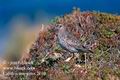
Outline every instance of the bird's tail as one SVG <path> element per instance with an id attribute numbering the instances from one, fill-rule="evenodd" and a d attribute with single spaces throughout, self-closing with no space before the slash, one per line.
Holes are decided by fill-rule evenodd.
<path id="1" fill-rule="evenodd" d="M 93 53 L 93 51 L 85 48 L 81 48 L 77 49 L 79 51 L 77 52 L 89 53 Z"/>

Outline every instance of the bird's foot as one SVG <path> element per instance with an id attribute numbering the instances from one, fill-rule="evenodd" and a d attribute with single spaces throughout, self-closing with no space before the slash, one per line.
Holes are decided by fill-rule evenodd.
<path id="1" fill-rule="evenodd" d="M 70 57 L 66 59 L 65 62 L 69 62 L 72 58 L 73 57 Z"/>
<path id="2" fill-rule="evenodd" d="M 76 58 L 76 64 L 85 64 L 85 61 L 80 59 Z"/>

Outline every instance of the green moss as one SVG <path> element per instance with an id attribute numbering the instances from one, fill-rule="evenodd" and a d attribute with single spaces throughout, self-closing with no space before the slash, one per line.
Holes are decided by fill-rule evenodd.
<path id="1" fill-rule="evenodd" d="M 110 14 L 106 13 L 96 12 L 92 13 L 95 14 L 97 18 L 98 21 L 102 24 L 112 22 L 110 23 L 114 23 L 118 21 L 117 18 L 117 16 L 115 15 Z"/>
<path id="2" fill-rule="evenodd" d="M 57 23 L 57 22 L 60 17 L 58 16 L 56 16 L 56 17 L 49 21 L 49 23 L 53 24 Z"/>
<path id="3" fill-rule="evenodd" d="M 58 52 L 58 53 L 62 51 L 62 49 L 59 44 L 56 44 L 54 48 L 53 47 L 53 51 Z"/>
<path id="4" fill-rule="evenodd" d="M 108 40 L 111 40 L 115 37 L 113 36 L 119 35 L 120 31 L 120 25 L 118 25 L 118 21 L 115 15 L 113 15 L 105 13 L 93 13 L 94 15 L 92 16 L 96 16 L 97 19 L 96 24 L 98 23 L 97 28 L 96 28 L 90 31 L 96 31 L 100 34 L 99 38 L 96 39 L 98 42 L 97 48 L 93 48 L 94 53 L 89 54 L 88 52 L 87 57 L 87 61 L 88 63 L 86 69 L 85 67 L 86 72 L 86 76 L 80 76 L 82 80 L 83 77 L 83 80 L 108 80 L 110 78 L 109 75 L 110 74 L 117 76 L 120 78 L 120 70 L 118 66 L 115 65 L 119 64 L 115 62 L 119 61 L 119 59 L 120 57 L 116 56 L 119 53 L 115 50 L 112 50 L 114 48 L 118 48 L 119 45 L 115 46 L 111 46 L 114 45 L 110 43 L 110 46 Z M 39 65 L 39 60 L 37 60 L 33 61 L 33 66 L 36 67 L 44 68 L 44 71 L 41 72 L 41 76 L 47 78 L 45 77 L 49 77 L 49 69 L 51 72 L 51 69 L 55 69 L 54 71 L 57 73 L 56 70 L 57 69 L 61 70 L 63 72 L 59 75 L 58 73 L 59 76 L 62 76 L 65 72 L 65 76 L 66 75 L 70 76 L 75 75 L 75 74 L 73 74 L 73 70 L 78 69 L 79 69 L 79 67 L 75 65 L 74 61 L 71 60 L 71 62 L 65 62 L 65 60 L 61 56 L 59 60 L 52 57 L 51 57 L 53 55 L 49 55 L 51 56 L 47 58 L 44 60 L 46 61 L 42 63 L 44 64 Z M 57 42 L 55 42 L 51 49 L 48 51 L 54 52 L 52 53 L 56 52 L 59 53 L 63 53 L 66 58 L 66 55 L 63 50 Z M 54 38 L 53 33 L 55 32 L 54 29 L 50 29 L 48 32 L 47 39 L 48 37 L 50 41 L 51 40 L 55 39 L 53 38 L 49 38 L 49 37 L 53 36 Z M 70 19 L 70 16 L 72 21 L 72 17 L 80 14 L 80 13 L 76 11 L 76 12 L 70 15 L 66 15 L 64 16 L 68 18 L 63 18 L 66 19 Z M 83 44 L 90 36 L 88 35 L 86 39 L 84 35 L 79 39 Z M 57 17 L 50 21 L 51 24 L 56 24 L 59 19 L 59 17 Z M 84 69 L 85 64 L 83 63 L 84 64 L 80 64 L 80 69 Z M 86 16 L 87 16 L 90 14 L 82 13 Z M 73 76 L 73 79 L 78 79 L 75 77 L 77 76 Z M 64 23 L 64 20 L 62 22 L 62 23 L 67 25 L 67 23 Z M 73 27 L 75 23 L 75 26 L 77 22 L 76 21 L 73 25 Z M 49 44 L 47 43 L 46 44 L 49 48 Z M 116 23 L 117 25 L 117 26 L 115 25 Z M 79 75 L 79 73 L 77 74 L 78 75 Z M 52 42 L 51 44 L 53 44 Z M 109 50 L 110 48 L 111 50 Z M 67 53 L 66 51 L 65 53 Z M 112 53 L 113 51 L 113 55 Z M 109 62 L 110 64 L 109 66 Z M 82 74 L 84 75 L 84 73 Z M 56 76 L 57 78 L 57 74 Z M 62 17 L 61 18 L 62 20 Z M 112 64 L 112 67 L 111 65 Z M 78 76 L 77 77 L 79 78 Z"/>
<path id="5" fill-rule="evenodd" d="M 34 60 L 32 66 L 35 67 L 39 66 L 40 64 L 41 63 L 37 60 Z"/>
<path id="6" fill-rule="evenodd" d="M 56 60 L 52 58 L 50 58 L 46 59 L 47 60 L 43 63 L 48 67 L 53 67 L 56 62 Z"/>
<path id="7" fill-rule="evenodd" d="M 116 28 L 115 33 L 119 34 L 120 32 L 120 26 L 116 26 L 118 27 Z"/>
<path id="8" fill-rule="evenodd" d="M 101 58 L 101 53 L 99 49 L 97 47 L 95 50 L 95 55 L 94 56 L 96 57 L 93 57 L 97 60 L 99 60 L 100 56 Z"/>
<path id="9" fill-rule="evenodd" d="M 66 64 L 65 63 L 62 67 L 62 69 L 65 73 L 69 73 L 70 71 L 70 66 Z"/>
<path id="10" fill-rule="evenodd" d="M 27 80 L 25 76 L 26 75 L 20 75 L 18 80 Z"/>
<path id="11" fill-rule="evenodd" d="M 95 66 L 93 67 L 89 70 L 88 74 L 87 78 L 88 76 L 88 80 L 97 80 L 97 74 L 99 69 L 97 69 L 99 68 Z"/>
<path id="12" fill-rule="evenodd" d="M 110 30 L 109 28 L 103 27 L 102 32 L 101 31 L 102 35 L 103 35 L 108 38 L 109 38 L 115 35 L 115 32 Z"/>
<path id="13" fill-rule="evenodd" d="M 41 72 L 41 76 L 43 77 L 47 77 L 48 75 L 48 73 L 44 71 L 45 72 Z"/>

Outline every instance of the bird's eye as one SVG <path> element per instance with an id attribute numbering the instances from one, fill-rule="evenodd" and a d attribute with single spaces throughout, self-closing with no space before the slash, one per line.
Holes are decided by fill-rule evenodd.
<path id="1" fill-rule="evenodd" d="M 93 35 L 96 35 L 96 32 L 93 32 Z"/>
<path id="2" fill-rule="evenodd" d="M 87 48 L 83 45 L 82 46 L 83 48 Z"/>
<path id="3" fill-rule="evenodd" d="M 87 45 L 91 44 L 89 43 L 91 42 L 86 42 Z"/>
<path id="4" fill-rule="evenodd" d="M 62 24 L 59 24 L 59 27 L 62 27 Z"/>

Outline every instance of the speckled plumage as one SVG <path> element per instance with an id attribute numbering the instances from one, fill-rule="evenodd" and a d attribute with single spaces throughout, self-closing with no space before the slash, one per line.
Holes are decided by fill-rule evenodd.
<path id="1" fill-rule="evenodd" d="M 91 52 L 90 50 L 84 47 L 78 39 L 69 32 L 67 31 L 65 26 L 61 25 L 61 26 L 58 32 L 58 41 L 62 48 L 63 48 L 69 51 L 69 52 L 76 53 L 82 52 L 86 53 Z"/>

